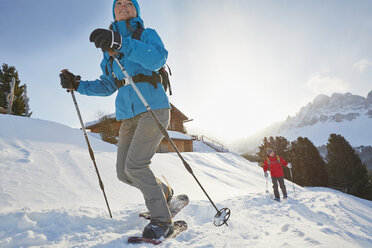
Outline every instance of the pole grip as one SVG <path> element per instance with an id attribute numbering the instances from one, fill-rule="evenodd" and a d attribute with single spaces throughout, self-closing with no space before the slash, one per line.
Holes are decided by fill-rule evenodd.
<path id="1" fill-rule="evenodd" d="M 89 153 L 92 160 L 95 161 L 95 158 L 94 153 L 91 147 L 90 148 L 90 144 L 88 144 Z"/>

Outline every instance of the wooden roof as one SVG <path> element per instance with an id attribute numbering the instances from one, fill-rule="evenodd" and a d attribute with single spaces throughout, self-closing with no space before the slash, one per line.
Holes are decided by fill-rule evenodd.
<path id="1" fill-rule="evenodd" d="M 170 104 L 172 108 L 172 117 L 176 117 L 182 120 L 183 121 L 190 119 L 186 116 L 177 108 L 171 103 Z"/>
<path id="2" fill-rule="evenodd" d="M 0 113 L 3 114 L 7 114 L 7 110 L 5 108 L 1 107 L 0 108 Z"/>

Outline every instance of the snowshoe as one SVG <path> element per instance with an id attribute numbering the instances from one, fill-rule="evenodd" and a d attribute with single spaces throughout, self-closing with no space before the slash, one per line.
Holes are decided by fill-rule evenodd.
<path id="1" fill-rule="evenodd" d="M 187 226 L 188 227 L 186 222 L 182 220 L 178 221 L 173 222 L 173 228 L 172 233 L 168 233 L 165 238 L 164 236 L 163 236 L 158 239 L 155 239 L 149 238 L 145 236 L 136 236 L 128 237 L 128 243 L 140 244 L 143 243 L 150 243 L 156 245 L 160 244 L 165 241 L 169 239 L 174 238 L 179 234 L 184 231 L 187 230 Z M 144 234 L 146 229 L 146 233 L 147 236 L 147 232 L 150 232 L 150 230 L 147 230 L 145 226 Z M 152 223 L 150 222 L 149 226 Z M 150 226 L 149 229 L 151 229 Z M 152 236 L 152 234 L 149 235 Z"/>

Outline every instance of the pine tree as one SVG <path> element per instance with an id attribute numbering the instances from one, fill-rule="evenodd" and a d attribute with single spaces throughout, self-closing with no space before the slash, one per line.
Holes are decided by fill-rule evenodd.
<path id="1" fill-rule="evenodd" d="M 252 162 L 260 162 L 260 158 L 256 155 L 248 154 L 250 153 L 244 153 L 246 154 L 241 154 L 241 156 L 248 160 Z"/>
<path id="2" fill-rule="evenodd" d="M 338 187 L 345 188 L 349 194 L 372 200 L 372 184 L 367 171 L 365 164 L 362 163 L 359 156 L 351 146 L 347 140 L 343 137 L 341 135 L 331 134 L 327 144 L 327 164 L 326 166 L 329 178 L 329 185 L 332 187 Z"/>
<path id="3" fill-rule="evenodd" d="M 0 107 L 7 109 L 8 104 L 7 97 L 10 92 L 10 86 L 13 76 L 16 82 L 14 89 L 14 99 L 12 107 L 12 114 L 17 115 L 25 115 L 26 111 L 26 104 L 24 100 L 24 90 L 25 84 L 21 85 L 19 80 L 18 73 L 14 66 L 8 66 L 7 64 L 3 64 L 0 70 Z M 32 115 L 29 113 L 28 117 Z"/>
<path id="4" fill-rule="evenodd" d="M 292 142 L 289 151 L 290 156 L 290 160 L 293 165 L 293 172 L 294 182 L 302 186 L 328 186 L 328 177 L 324 161 L 316 147 L 313 144 L 308 138 L 298 137 L 297 140 Z"/>

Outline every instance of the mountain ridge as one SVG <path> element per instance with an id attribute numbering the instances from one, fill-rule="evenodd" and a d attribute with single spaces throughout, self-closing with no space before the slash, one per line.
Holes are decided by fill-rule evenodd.
<path id="1" fill-rule="evenodd" d="M 370 91 L 366 98 L 348 93 L 343 94 L 335 93 L 330 97 L 322 94 L 315 97 L 313 101 L 300 109 L 300 111 L 293 117 L 288 118 L 279 128 L 279 132 L 286 129 L 296 128 L 313 125 L 319 122 L 335 121 L 333 122 L 352 121 L 362 115 L 366 115 L 370 118 L 372 118 L 372 91 Z"/>
<path id="2" fill-rule="evenodd" d="M 291 141 L 295 140 L 299 137 L 307 137 L 317 146 L 321 146 L 326 144 L 330 134 L 334 133 L 343 135 L 350 143 L 353 147 L 366 146 L 372 146 L 372 132 L 370 127 L 372 126 L 372 89 L 365 97 L 348 93 L 343 94 L 339 93 L 335 93 L 330 96 L 322 94 L 315 97 L 313 101 L 302 107 L 296 115 L 290 116 L 285 120 L 280 122 L 275 123 L 263 129 L 256 134 L 234 142 L 229 145 L 230 149 L 239 153 L 254 153 L 262 142 L 264 137 L 275 136 L 282 136 Z"/>

